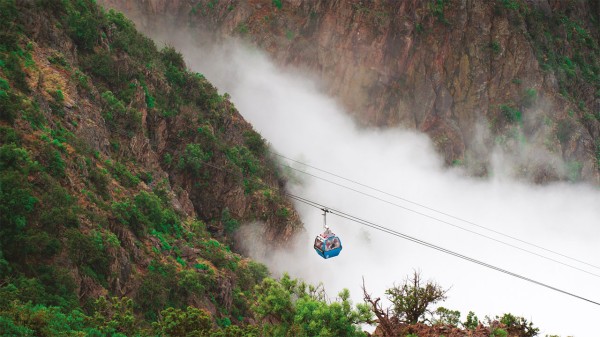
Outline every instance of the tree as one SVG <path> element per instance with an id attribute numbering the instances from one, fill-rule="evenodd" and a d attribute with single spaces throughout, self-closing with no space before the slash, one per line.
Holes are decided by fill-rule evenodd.
<path id="1" fill-rule="evenodd" d="M 349 299 L 349 291 L 345 289 L 338 294 L 339 300 L 329 303 L 325 298 L 325 294 L 321 286 L 315 287 L 291 278 L 286 274 L 279 281 L 271 278 L 265 278 L 260 285 L 256 285 L 255 300 L 253 307 L 256 317 L 262 322 L 263 336 L 347 336 L 364 336 L 359 327 L 360 323 L 370 322 L 371 313 L 366 305 L 360 304 L 354 307 Z"/>
<path id="2" fill-rule="evenodd" d="M 378 328 L 382 330 L 384 336 L 394 336 L 396 331 L 398 327 L 398 320 L 390 314 L 389 308 L 384 310 L 380 302 L 381 298 L 372 298 L 370 294 L 367 292 L 363 277 L 363 283 L 362 287 L 364 300 L 370 307 L 373 312 L 378 319 L 375 321 L 368 321 L 367 323 L 371 324 L 378 323 Z"/>
<path id="3" fill-rule="evenodd" d="M 426 321 L 425 314 L 432 314 L 428 307 L 442 300 L 445 300 L 447 291 L 435 282 L 428 281 L 423 285 L 419 271 L 415 271 L 411 279 L 406 279 L 403 284 L 390 288 L 385 292 L 392 305 L 392 310 L 393 314 L 399 321 L 414 324 L 420 321 Z"/>
<path id="4" fill-rule="evenodd" d="M 384 336 L 396 336 L 401 329 L 402 323 L 414 324 L 420 321 L 422 322 L 427 321 L 425 314 L 434 315 L 427 307 L 445 299 L 446 290 L 434 282 L 429 281 L 422 285 L 420 274 L 415 271 L 411 279 L 406 279 L 402 285 L 392 287 L 385 292 L 388 298 L 392 304 L 391 308 L 383 309 L 379 298 L 374 298 L 367 292 L 363 280 L 363 289 L 364 299 L 376 316 L 379 327 L 382 331 Z M 457 323 L 459 313 L 445 309 L 438 314 L 444 314 L 449 317 L 444 318 L 453 323 Z"/>
<path id="5" fill-rule="evenodd" d="M 129 336 L 134 335 L 136 331 L 135 324 L 135 318 L 133 310 L 133 301 L 126 297 L 118 298 L 120 297 L 100 297 L 93 303 L 94 313 L 92 319 L 94 325 L 100 332 L 112 335 L 119 333 Z"/>
<path id="6" fill-rule="evenodd" d="M 455 326 L 456 328 L 460 322 L 460 312 L 455 310 L 451 310 L 443 307 L 438 307 L 434 313 L 432 324 L 436 325 L 439 324 Z"/>
<path id="7" fill-rule="evenodd" d="M 209 313 L 202 309 L 188 306 L 185 311 L 180 309 L 175 309 L 171 307 L 161 312 L 161 319 L 157 322 L 153 323 L 154 332 L 159 336 L 208 336 L 212 327 L 212 320 Z"/>

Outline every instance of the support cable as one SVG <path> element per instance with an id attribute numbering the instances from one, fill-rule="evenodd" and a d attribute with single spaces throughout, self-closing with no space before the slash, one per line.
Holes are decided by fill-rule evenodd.
<path id="1" fill-rule="evenodd" d="M 402 197 L 385 191 L 351 179 L 342 176 L 337 174 L 290 158 L 275 152 L 269 151 L 274 155 L 295 163 L 299 164 L 335 177 L 360 186 L 411 204 L 448 217 L 468 224 L 491 232 L 536 248 L 568 259 L 600 270 L 600 266 L 595 265 L 550 249 L 541 246 L 524 240 L 508 234 L 506 234 L 488 227 L 480 225 L 476 223 L 433 208 L 428 206 Z M 285 164 L 279 164 L 281 165 L 305 174 L 309 174 Z"/>
<path id="2" fill-rule="evenodd" d="M 296 195 L 286 192 L 282 193 L 292 199 L 322 210 L 326 210 L 326 213 L 330 213 L 346 219 L 371 228 L 424 246 L 459 258 L 500 272 L 549 289 L 596 305 L 600 306 L 600 303 L 541 282 L 484 262 L 433 244 L 408 235 L 363 219 L 341 211 L 333 209 L 324 205 Z M 236 174 L 239 173 L 208 163 L 204 164 L 216 169 Z M 430 216 L 411 210 L 412 211 L 428 217 Z M 260 183 L 266 187 L 270 186 Z M 241 176 L 243 179 L 243 172 Z"/>
<path id="3" fill-rule="evenodd" d="M 488 227 L 483 226 L 471 221 L 463 219 L 453 215 L 413 201 L 387 192 L 382 190 L 319 168 L 287 157 L 275 152 L 271 152 L 272 154 L 288 160 L 327 174 L 391 197 L 448 217 L 488 231 L 542 250 L 565 258 L 600 270 L 600 267 L 564 254 L 535 244 L 501 232 Z M 491 237 L 440 219 L 431 216 L 392 202 L 333 181 L 307 172 L 291 166 L 282 163 L 278 164 L 298 172 L 343 188 L 391 205 L 429 218 L 468 232 L 509 246 L 564 265 L 600 278 L 600 275 L 592 273 L 565 263 L 558 261 L 528 250 Z"/>
<path id="4" fill-rule="evenodd" d="M 333 209 L 324 205 L 290 193 L 286 193 L 287 196 L 295 200 L 319 209 L 327 208 L 330 213 L 354 222 L 409 241 L 419 244 L 424 246 L 447 254 L 505 274 L 534 284 L 587 302 L 600 306 L 600 302 L 589 299 L 536 280 L 530 278 L 507 270 L 485 262 L 467 256 L 439 246 L 391 229 L 338 210 Z"/>
<path id="5" fill-rule="evenodd" d="M 453 223 L 433 216 L 384 199 L 344 185 L 325 178 L 320 177 L 304 171 L 285 165 L 287 167 L 301 173 L 329 183 L 357 193 L 405 210 L 430 219 L 462 230 L 487 239 L 527 253 L 545 259 L 572 269 L 580 271 L 598 278 L 600 278 L 600 275 L 578 267 L 552 258 L 524 248 L 518 246 L 498 239 L 472 230 L 455 224 Z"/>

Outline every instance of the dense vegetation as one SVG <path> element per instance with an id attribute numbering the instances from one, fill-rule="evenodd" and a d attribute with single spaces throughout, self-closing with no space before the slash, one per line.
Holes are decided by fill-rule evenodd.
<path id="1" fill-rule="evenodd" d="M 254 321 L 254 288 L 268 276 L 267 268 L 230 251 L 231 235 L 243 220 L 255 218 L 287 225 L 275 212 L 288 206 L 267 177 L 277 175 L 266 157 L 265 141 L 240 118 L 232 104 L 200 75 L 188 71 L 181 55 L 168 46 L 159 51 L 152 41 L 138 33 L 131 22 L 118 12 L 101 10 L 92 0 L 15 2 L 0 1 L 0 332 L 16 336 L 112 335 L 183 335 L 172 329 L 209 335 L 240 335 L 247 325 Z M 225 188 L 242 190 L 241 202 L 260 212 L 231 213 L 225 199 L 203 204 L 203 198 L 217 189 L 212 180 L 227 179 Z M 178 205 L 183 190 L 197 201 L 191 210 Z M 259 331 L 256 323 L 247 334 Z"/>
<path id="2" fill-rule="evenodd" d="M 169 46 L 159 51 L 151 40 L 137 33 L 132 23 L 118 12 L 101 10 L 93 0 L 41 0 L 26 2 L 1 0 L 0 13 L 0 333 L 13 336 L 363 336 L 358 324 L 371 321 L 376 308 L 363 303 L 353 307 L 346 289 L 334 300 L 327 300 L 323 289 L 285 276 L 278 280 L 270 278 L 267 268 L 230 250 L 231 236 L 244 220 L 260 219 L 277 227 L 293 222 L 290 206 L 278 192 L 279 177 L 268 161 L 265 141 L 243 121 L 225 95 L 220 95 L 201 75 L 187 70 L 182 56 Z M 409 324 L 418 323 L 401 315 L 398 304 L 422 286 L 415 283 L 408 293 L 389 290 L 397 320 Z M 444 309 L 435 312 L 435 324 L 458 326 L 460 313 Z M 242 196 L 235 200 L 219 199 L 217 195 L 239 190 Z M 247 203 L 249 212 L 232 212 L 236 202 Z M 180 204 L 187 193 L 194 204 L 191 209 Z M 480 324 L 471 314 L 463 327 Z M 425 309 L 436 301 L 425 298 Z M 426 311 L 414 316 L 419 323 Z"/>

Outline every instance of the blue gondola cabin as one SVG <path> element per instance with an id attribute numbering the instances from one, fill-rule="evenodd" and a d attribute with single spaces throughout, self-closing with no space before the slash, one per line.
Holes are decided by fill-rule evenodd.
<path id="1" fill-rule="evenodd" d="M 326 259 L 333 257 L 338 256 L 342 249 L 341 240 L 335 234 L 331 233 L 322 233 L 315 238 L 314 247 L 317 253 L 322 257 Z"/>

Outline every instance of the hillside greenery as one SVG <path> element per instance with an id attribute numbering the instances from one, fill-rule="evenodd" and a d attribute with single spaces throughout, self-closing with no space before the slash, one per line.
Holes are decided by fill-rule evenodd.
<path id="1" fill-rule="evenodd" d="M 274 174 L 267 159 L 264 140 L 248 126 L 234 124 L 236 134 L 227 129 L 236 115 L 233 106 L 202 75 L 188 71 L 181 55 L 169 46 L 159 50 L 151 40 L 138 33 L 132 23 L 119 12 L 105 11 L 90 0 L 16 2 L 0 1 L 0 224 L 0 332 L 14 336 L 123 335 L 207 335 L 226 336 L 256 335 L 263 327 L 254 320 L 254 288 L 269 278 L 267 268 L 230 250 L 231 236 L 242 220 L 224 207 L 217 217 L 193 217 L 174 206 L 175 185 L 164 172 L 196 182 L 191 191 L 205 187 L 217 173 L 207 170 L 211 160 L 225 160 L 225 175 L 244 174 L 244 181 L 233 181 L 249 195 L 255 190 L 270 191 L 273 217 L 283 201 L 266 182 L 265 174 Z M 135 139 L 153 139 L 157 121 L 174 126 L 178 119 L 186 119 L 185 127 L 174 132 L 174 144 L 161 152 L 160 166 L 141 162 L 142 156 L 135 150 Z M 107 147 L 97 145 L 80 124 L 85 122 Z"/>

